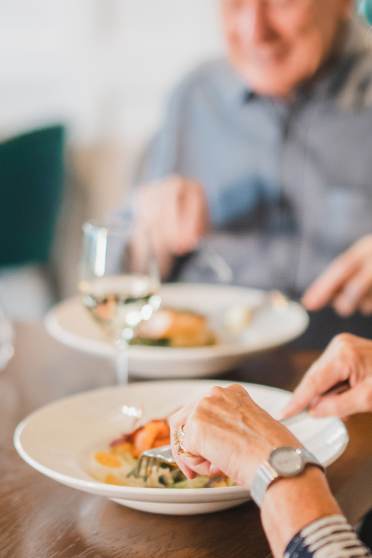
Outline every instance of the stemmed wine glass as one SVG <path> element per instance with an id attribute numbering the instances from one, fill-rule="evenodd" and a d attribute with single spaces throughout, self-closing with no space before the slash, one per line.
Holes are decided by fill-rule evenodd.
<path id="1" fill-rule="evenodd" d="M 136 230 L 134 222 L 129 214 L 122 217 L 100 222 L 86 222 L 83 227 L 83 250 L 81 264 L 80 290 L 83 304 L 113 343 L 115 348 L 115 365 L 118 384 L 125 384 L 128 380 L 128 346 L 135 336 L 137 327 L 144 321 L 148 320 L 160 305 L 159 287 L 160 283 L 157 261 L 151 245 L 151 237 L 144 232 Z"/>

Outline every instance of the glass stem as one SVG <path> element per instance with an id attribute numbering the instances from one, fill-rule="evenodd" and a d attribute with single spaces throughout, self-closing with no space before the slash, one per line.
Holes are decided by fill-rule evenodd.
<path id="1" fill-rule="evenodd" d="M 129 376 L 129 358 L 128 343 L 123 339 L 119 339 L 121 340 L 116 341 L 115 348 L 115 367 L 117 382 L 120 385 L 124 385 L 128 384 Z"/>

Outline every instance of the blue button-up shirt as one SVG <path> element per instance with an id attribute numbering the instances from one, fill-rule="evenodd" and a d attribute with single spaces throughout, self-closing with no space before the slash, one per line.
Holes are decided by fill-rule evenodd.
<path id="1" fill-rule="evenodd" d="M 341 49 L 313 81 L 297 91 L 293 101 L 286 102 L 258 95 L 243 83 L 227 60 L 214 61 L 203 65 L 186 77 L 173 93 L 166 114 L 163 126 L 149 147 L 138 180 L 143 183 L 176 174 L 196 180 L 202 184 L 208 201 L 213 231 L 201 244 L 199 252 L 191 256 L 182 268 L 180 276 L 182 280 L 212 280 L 213 276 L 206 263 L 214 253 L 222 256 L 233 271 L 235 283 L 253 287 L 278 288 L 297 293 L 302 292 L 333 258 L 362 236 L 372 231 L 372 35 L 361 24 L 353 22 L 348 29 Z"/>

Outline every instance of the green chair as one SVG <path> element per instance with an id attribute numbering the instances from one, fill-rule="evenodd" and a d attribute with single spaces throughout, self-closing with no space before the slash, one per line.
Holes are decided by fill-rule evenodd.
<path id="1" fill-rule="evenodd" d="M 372 25 L 372 0 L 359 0 L 358 5 L 358 10 L 361 15 L 365 18 L 368 23 Z"/>
<path id="2" fill-rule="evenodd" d="M 48 261 L 58 214 L 62 198 L 64 179 L 64 127 L 57 125 L 23 134 L 0 144 L 0 269 L 34 263 L 42 264 Z"/>

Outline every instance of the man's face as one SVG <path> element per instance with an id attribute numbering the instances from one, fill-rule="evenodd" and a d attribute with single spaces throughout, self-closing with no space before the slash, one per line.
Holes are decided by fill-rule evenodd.
<path id="1" fill-rule="evenodd" d="M 230 60 L 239 73 L 257 93 L 272 96 L 288 96 L 300 84 L 314 75 L 330 52 L 341 25 L 350 16 L 351 0 L 222 0 L 222 6 L 224 29 L 228 47 Z"/>

